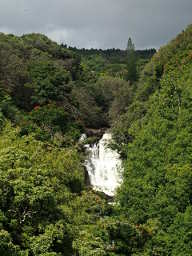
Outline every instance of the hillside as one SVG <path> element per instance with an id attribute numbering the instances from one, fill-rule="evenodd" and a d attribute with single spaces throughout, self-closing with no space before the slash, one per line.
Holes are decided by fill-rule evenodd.
<path id="1" fill-rule="evenodd" d="M 49 39 L 45 36 L 40 34 L 31 34 L 18 37 L 11 35 L 4 35 L 3 32 L 0 36 L 0 81 L 1 87 L 0 96 L 2 100 L 1 108 L 4 115 L 16 123 L 19 119 L 19 126 L 23 126 L 23 132 L 26 134 L 28 129 L 35 130 L 41 129 L 41 137 L 45 136 L 45 141 L 49 137 L 51 132 L 54 137 L 55 132 L 71 134 L 82 132 L 86 127 L 95 128 L 99 128 L 109 126 L 110 119 L 108 113 L 111 103 L 116 96 L 117 87 L 119 90 L 128 82 L 124 81 L 115 73 L 108 74 L 102 70 L 101 63 L 97 63 L 97 58 L 100 58 L 100 50 L 94 50 L 94 54 L 91 58 L 94 65 L 93 70 L 90 66 L 90 64 L 87 60 L 87 51 L 83 52 L 74 48 L 68 48 L 63 45 L 59 45 Z M 147 50 L 138 58 L 138 68 L 144 57 L 147 62 L 155 51 Z M 117 64 L 121 70 L 121 63 L 122 53 L 115 50 L 111 52 L 120 60 Z M 124 71 L 127 72 L 126 61 L 126 54 L 123 52 Z M 108 61 L 108 65 L 115 63 L 111 58 Z M 105 57 L 102 62 L 107 62 Z M 108 51 L 104 51 L 103 56 Z M 42 124 L 42 117 L 44 121 Z"/>
<path id="2" fill-rule="evenodd" d="M 117 145 L 125 157 L 125 165 L 124 182 L 119 192 L 118 199 L 120 203 L 120 211 L 130 223 L 134 223 L 140 228 L 144 228 L 148 237 L 147 241 L 141 252 L 135 255 L 191 255 L 192 251 L 191 240 L 192 221 L 191 216 L 192 209 L 191 204 L 192 193 L 191 188 L 192 181 L 191 158 L 192 153 L 191 144 L 192 138 L 191 121 L 192 105 L 191 107 L 192 91 L 192 55 L 192 26 L 190 26 L 166 46 L 161 48 L 151 61 L 144 69 L 136 90 L 133 101 L 128 110 L 114 126 L 115 135 L 121 146 Z"/>
<path id="3" fill-rule="evenodd" d="M 84 120 L 80 120 L 80 112 L 74 90 L 77 85 L 82 83 L 83 72 L 79 58 L 75 53 L 56 44 L 43 35 L 37 34 L 26 35 L 21 37 L 1 34 L 0 41 L 0 156 L 0 255 L 6 256 L 31 255 L 73 255 L 73 242 L 86 225 L 90 225 L 111 209 L 103 199 L 87 187 L 84 166 L 83 168 L 84 155 L 78 140 L 86 125 Z M 94 101 L 90 108 L 94 108 Z"/>

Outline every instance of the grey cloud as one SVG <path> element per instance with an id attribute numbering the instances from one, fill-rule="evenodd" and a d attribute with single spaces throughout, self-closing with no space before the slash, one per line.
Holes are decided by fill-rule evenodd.
<path id="1" fill-rule="evenodd" d="M 85 47 L 110 48 L 112 47 L 125 48 L 127 39 L 130 35 L 138 48 L 157 47 L 166 43 L 189 24 L 192 23 L 192 0 L 98 0 L 0 0 L 0 31 L 10 33 L 20 34 L 34 32 L 39 32 L 44 33 L 54 40 L 78 47 Z"/>

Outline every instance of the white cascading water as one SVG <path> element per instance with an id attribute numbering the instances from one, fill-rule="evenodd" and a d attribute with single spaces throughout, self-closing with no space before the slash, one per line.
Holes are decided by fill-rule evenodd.
<path id="1" fill-rule="evenodd" d="M 95 190 L 104 192 L 106 195 L 110 196 L 114 196 L 117 188 L 121 183 L 122 179 L 122 162 L 118 153 L 107 146 L 112 141 L 112 137 L 110 133 L 105 133 L 102 138 L 99 142 L 91 146 L 89 145 L 85 145 L 86 148 L 88 153 L 88 158 L 85 163 L 85 166 L 88 172 L 91 184 Z"/>

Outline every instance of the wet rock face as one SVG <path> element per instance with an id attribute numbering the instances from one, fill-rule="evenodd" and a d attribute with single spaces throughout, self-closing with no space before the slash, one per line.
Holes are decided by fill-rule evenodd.
<path id="1" fill-rule="evenodd" d="M 96 136 L 101 138 L 107 129 L 107 128 L 93 129 L 90 128 L 89 130 L 87 127 L 86 132 L 86 133 L 88 137 L 92 136 Z"/>
<path id="2" fill-rule="evenodd" d="M 122 162 L 118 153 L 115 151 L 109 148 L 108 145 L 111 141 L 112 137 L 110 133 L 105 133 L 98 143 L 96 143 L 92 145 L 85 145 L 88 156 L 88 158 L 85 162 L 85 166 L 89 176 L 90 182 L 94 189 L 98 191 L 104 192 L 106 195 L 110 196 L 114 196 L 117 188 L 121 183 L 122 179 L 121 177 L 122 171 Z"/>

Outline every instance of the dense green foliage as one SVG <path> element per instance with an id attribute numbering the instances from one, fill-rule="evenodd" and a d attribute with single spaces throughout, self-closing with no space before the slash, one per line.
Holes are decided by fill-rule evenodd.
<path id="1" fill-rule="evenodd" d="M 43 35 L 33 34 L 20 37 L 0 34 L 0 255 L 5 256 L 112 256 L 143 255 L 188 256 L 192 255 L 192 164 L 192 130 L 191 126 L 192 112 L 192 27 L 190 26 L 166 46 L 162 48 L 152 57 L 154 50 L 136 51 L 130 46 L 128 52 L 114 49 L 108 50 L 81 50 L 56 44 Z M 111 126 L 115 143 L 111 146 L 116 148 L 120 153 L 124 162 L 124 179 L 113 204 L 109 204 L 104 195 L 93 192 L 87 185 L 85 171 L 83 166 L 84 154 L 79 138 L 82 132 Z"/>
<path id="2" fill-rule="evenodd" d="M 0 136 L 0 213 L 0 238 L 0 255 L 72 255 L 72 242 L 76 239 L 83 228 L 95 222 L 105 211 L 105 203 L 100 198 L 89 191 L 85 191 L 84 173 L 79 155 L 75 148 L 64 149 L 55 147 L 51 144 L 38 141 L 34 139 L 33 135 L 20 137 L 19 133 L 19 129 L 14 129 L 9 123 L 5 123 L 5 126 Z"/>
<path id="3" fill-rule="evenodd" d="M 126 88 L 130 84 L 118 78 L 104 77 L 98 71 L 96 75 L 91 75 L 77 53 L 53 42 L 43 35 L 33 34 L 20 37 L 1 34 L 0 41 L 0 166 L 0 255 L 35 255 L 79 255 L 83 253 L 93 254 L 92 245 L 88 246 L 92 252 L 85 248 L 89 238 L 89 229 L 94 231 L 97 227 L 101 229 L 98 234 L 102 234 L 102 225 L 106 226 L 106 234 L 107 240 L 99 245 L 102 251 L 106 250 L 110 252 L 113 244 L 113 236 L 107 233 L 111 222 L 103 217 L 111 215 L 111 207 L 106 203 L 106 199 L 92 192 L 86 185 L 86 177 L 83 165 L 84 156 L 78 141 L 82 131 L 88 127 L 97 128 L 108 126 L 112 119 L 112 113 L 123 112 L 123 108 L 119 106 L 118 99 L 122 91 L 122 97 L 126 98 Z M 82 234 L 86 234 L 85 243 L 81 243 Z M 97 234 L 93 234 L 93 246 L 97 239 Z M 119 223 L 115 220 L 114 227 Z"/>
<path id="4" fill-rule="evenodd" d="M 70 47 L 68 48 L 72 50 L 78 54 L 82 57 L 82 61 L 83 67 L 85 67 L 88 72 L 94 77 L 97 77 L 98 75 L 99 74 L 103 76 L 111 76 L 124 79 L 127 79 L 127 74 L 128 72 L 127 67 L 128 61 L 127 50 L 113 49 L 102 50 L 102 49 L 98 50 L 94 49 L 79 49 Z M 155 53 L 157 51 L 154 49 L 148 49 L 144 50 L 135 50 L 136 58 L 138 60 L 137 65 L 138 73 L 143 67 Z"/>
<path id="5" fill-rule="evenodd" d="M 192 223 L 191 214 L 192 204 L 192 192 L 191 188 L 192 180 L 191 158 L 192 152 L 191 142 L 192 140 L 191 119 L 192 107 L 191 103 L 192 95 L 192 60 L 191 56 L 192 50 L 192 28 L 191 26 L 174 40 L 164 47 L 153 57 L 151 61 L 145 68 L 136 89 L 132 102 L 127 111 L 114 126 L 114 135 L 118 142 L 118 146 L 125 158 L 125 164 L 124 181 L 120 189 L 118 197 L 120 205 L 120 211 L 129 222 L 139 225 L 144 225 L 152 236 L 145 244 L 140 253 L 136 253 L 136 255 L 192 255 L 192 249 L 191 239 Z"/>

